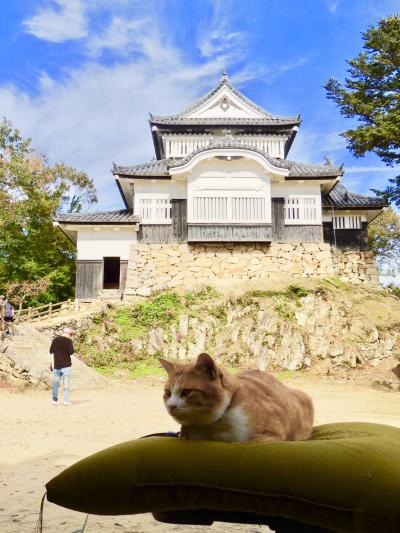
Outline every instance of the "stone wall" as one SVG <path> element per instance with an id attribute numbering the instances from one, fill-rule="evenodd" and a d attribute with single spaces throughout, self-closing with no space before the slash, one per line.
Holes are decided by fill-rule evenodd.
<path id="1" fill-rule="evenodd" d="M 195 284 L 199 285 L 203 284 L 212 285 L 215 281 L 229 280 L 266 279 L 274 273 L 286 273 L 301 276 L 323 276 L 335 275 L 346 281 L 357 283 L 378 283 L 378 276 L 372 252 L 342 252 L 334 249 L 327 243 L 299 243 L 293 244 L 281 243 L 263 244 L 259 243 L 245 244 L 181 244 L 175 243 L 161 244 L 136 243 L 131 246 L 128 266 L 125 296 L 141 295 L 146 296 L 156 290 L 172 289 L 177 287 L 192 288 Z"/>

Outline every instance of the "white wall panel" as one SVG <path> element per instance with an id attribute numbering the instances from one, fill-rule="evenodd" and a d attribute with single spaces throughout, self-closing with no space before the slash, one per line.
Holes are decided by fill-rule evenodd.
<path id="1" fill-rule="evenodd" d="M 92 228 L 84 229 L 78 231 L 77 244 L 77 260 L 100 260 L 104 257 L 120 257 L 121 260 L 128 260 L 129 256 L 129 248 L 131 244 L 137 240 L 137 231 L 132 227 L 128 230 L 123 228 L 116 232 L 112 229 L 102 229 L 97 231 Z"/>
<path id="2" fill-rule="evenodd" d="M 202 162 L 194 168 L 193 172 L 188 175 L 188 222 L 198 221 L 199 210 L 207 208 L 212 205 L 212 198 L 227 198 L 226 207 L 229 221 L 236 222 L 234 214 L 239 208 L 241 214 L 247 198 L 261 198 L 266 200 L 260 208 L 259 202 L 253 201 L 249 203 L 258 211 L 264 222 L 271 223 L 271 185 L 270 178 L 265 173 L 263 168 L 254 161 L 244 160 L 218 160 L 214 158 L 211 160 Z M 194 198 L 209 198 L 204 205 L 197 202 Z M 254 216 L 239 214 L 250 221 L 254 219 Z M 232 198 L 242 199 L 233 203 Z M 212 220 L 218 215 L 214 214 Z"/>

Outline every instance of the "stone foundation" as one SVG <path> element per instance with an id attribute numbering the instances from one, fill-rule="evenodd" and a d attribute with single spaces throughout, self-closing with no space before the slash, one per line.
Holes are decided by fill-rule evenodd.
<path id="1" fill-rule="evenodd" d="M 145 296 L 154 291 L 178 288 L 191 288 L 195 285 L 210 285 L 219 280 L 237 280 L 266 279 L 274 273 L 285 273 L 300 276 L 319 276 L 323 277 L 334 275 L 347 282 L 378 284 L 378 276 L 374 258 L 372 252 L 344 252 L 336 250 L 326 243 L 274 243 L 270 245 L 257 243 L 241 244 L 180 244 L 176 243 L 162 244 L 135 243 L 131 247 L 128 265 L 125 296 L 141 295 Z"/>

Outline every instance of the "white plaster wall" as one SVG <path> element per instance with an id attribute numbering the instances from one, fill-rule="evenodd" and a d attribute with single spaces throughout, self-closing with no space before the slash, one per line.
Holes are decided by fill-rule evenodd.
<path id="1" fill-rule="evenodd" d="M 121 260 L 128 260 L 129 256 L 129 249 L 131 244 L 137 241 L 137 232 L 133 226 L 128 229 L 121 229 L 118 231 L 111 229 L 107 229 L 96 231 L 92 228 L 79 230 L 77 236 L 77 260 L 100 260 L 104 257 L 120 257 Z"/>
<path id="2" fill-rule="evenodd" d="M 287 181 L 283 183 L 272 183 L 271 194 L 274 198 L 282 197 L 286 198 L 290 195 L 320 195 L 321 193 L 320 185 L 313 183 L 299 183 L 296 181 Z"/>
<path id="3" fill-rule="evenodd" d="M 192 220 L 192 202 L 190 201 L 193 196 L 225 196 L 238 197 L 242 196 L 259 197 L 263 197 L 267 199 L 266 206 L 266 222 L 271 223 L 271 182 L 270 177 L 266 175 L 263 167 L 254 161 L 248 160 L 233 160 L 231 161 L 214 159 L 201 161 L 188 176 L 188 220 Z"/>
<path id="4" fill-rule="evenodd" d="M 291 196 L 299 196 L 297 197 L 308 196 L 315 197 L 316 207 L 316 220 L 311 221 L 292 221 L 293 224 L 303 223 L 310 224 L 310 223 L 317 224 L 322 224 L 321 188 L 319 184 L 304 182 L 306 183 L 298 183 L 298 181 L 289 181 L 284 183 L 273 183 L 272 188 L 272 197 L 285 198 L 285 200 Z M 289 221 L 285 221 L 285 224 L 289 224 Z"/>
<path id="5" fill-rule="evenodd" d="M 362 210 L 334 210 L 335 217 L 336 216 L 361 216 L 361 218 L 362 222 L 366 222 L 368 220 L 367 217 L 367 212 Z M 323 222 L 330 222 L 332 221 L 333 213 L 331 209 L 323 209 L 323 214 L 322 218 Z"/>
<path id="6" fill-rule="evenodd" d="M 136 204 L 136 199 L 154 197 L 152 198 L 186 199 L 187 195 L 186 190 L 186 182 L 181 182 L 169 180 L 145 180 L 135 183 L 134 191 L 135 201 L 135 209 L 138 204 Z"/>

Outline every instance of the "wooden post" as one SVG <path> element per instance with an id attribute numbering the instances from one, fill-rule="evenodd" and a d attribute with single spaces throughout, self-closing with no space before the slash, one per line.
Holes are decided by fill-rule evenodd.
<path id="1" fill-rule="evenodd" d="M 52 302 L 50 302 L 48 308 L 48 314 L 50 318 L 52 314 Z"/>
<path id="2" fill-rule="evenodd" d="M 30 307 L 28 307 L 28 319 L 30 319 L 32 314 L 32 308 Z"/>

